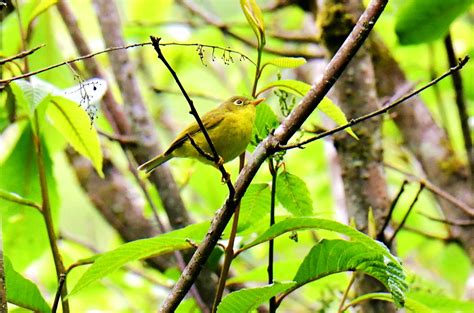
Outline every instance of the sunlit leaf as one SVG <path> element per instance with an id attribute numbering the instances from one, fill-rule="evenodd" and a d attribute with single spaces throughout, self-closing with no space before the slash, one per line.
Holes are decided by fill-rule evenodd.
<path id="1" fill-rule="evenodd" d="M 306 63 L 306 59 L 305 59 L 301 57 L 280 57 L 278 58 L 274 58 L 266 61 L 262 67 L 264 67 L 267 65 L 273 65 L 282 68 L 296 68 Z"/>
<path id="2" fill-rule="evenodd" d="M 218 307 L 217 312 L 222 313 L 230 313 L 239 312 L 243 313 L 252 311 L 260 305 L 279 293 L 292 287 L 296 283 L 290 282 L 281 283 L 275 282 L 274 284 L 262 287 L 242 289 L 238 291 L 233 292 L 224 298 Z"/>
<path id="3" fill-rule="evenodd" d="M 49 101 L 50 97 L 50 90 L 46 89 L 41 85 L 34 83 L 29 82 L 25 80 L 17 80 L 11 84 L 12 91 L 19 107 L 24 109 L 31 117 L 35 109 L 41 104 Z"/>
<path id="4" fill-rule="evenodd" d="M 278 175 L 276 183 L 276 194 L 278 199 L 287 210 L 291 213 L 296 216 L 311 216 L 313 213 L 313 208 L 312 203 L 306 183 L 298 177 L 286 171 L 284 171 Z"/>
<path id="5" fill-rule="evenodd" d="M 262 12 L 254 0 L 240 0 L 240 4 L 249 24 L 253 30 L 256 35 L 260 48 L 265 45 L 265 34 L 263 18 Z"/>
<path id="6" fill-rule="evenodd" d="M 248 188 L 246 192 L 241 201 L 240 208 L 240 216 L 239 220 L 238 231 L 240 232 L 244 230 L 257 223 L 261 222 L 262 218 L 270 212 L 270 189 L 268 184 L 251 184 Z"/>
<path id="7" fill-rule="evenodd" d="M 27 23 L 30 24 L 33 20 L 53 6 L 59 1 L 57 0 L 42 0 L 38 2 L 38 3 L 34 8 L 29 17 Z"/>
<path id="8" fill-rule="evenodd" d="M 407 312 L 414 313 L 426 313 L 445 312 L 443 311 L 434 311 L 429 307 L 413 299 L 408 296 L 405 296 L 405 301 L 404 308 Z M 389 293 L 378 292 L 376 293 L 370 293 L 364 294 L 352 300 L 349 304 L 357 304 L 364 301 L 369 300 L 378 300 L 390 302 L 394 302 L 392 295 Z M 453 311 L 446 311 L 446 313 L 451 312 L 455 312 Z M 455 311 L 458 312 L 463 312 L 461 311 Z"/>
<path id="9" fill-rule="evenodd" d="M 266 137 L 272 129 L 276 128 L 279 124 L 278 118 L 269 105 L 265 103 L 260 103 L 257 107 L 256 119 L 255 120 L 254 127 L 252 131 L 252 144 L 256 146 L 258 143 Z"/>
<path id="10" fill-rule="evenodd" d="M 199 243 L 204 237 L 210 224 L 206 222 L 204 223 L 194 224 L 181 229 L 176 230 L 148 239 L 143 239 L 129 242 L 120 246 L 114 250 L 104 253 L 98 257 L 92 265 L 79 280 L 70 294 L 74 294 L 88 286 L 94 282 L 108 275 L 129 262 L 134 261 L 153 256 L 157 256 L 174 251 L 191 248 L 190 240 Z"/>
<path id="11" fill-rule="evenodd" d="M 307 94 L 311 88 L 311 85 L 308 84 L 301 81 L 293 80 L 278 80 L 268 84 L 259 91 L 258 91 L 257 95 L 267 90 L 274 88 L 278 88 L 298 96 L 303 96 Z M 340 126 L 348 123 L 347 119 L 343 111 L 326 96 L 319 104 L 317 108 L 320 110 L 336 123 L 336 124 Z M 356 139 L 359 139 L 355 134 L 350 127 L 345 129 L 346 132 Z"/>
<path id="12" fill-rule="evenodd" d="M 91 161 L 99 175 L 103 176 L 102 169 L 102 162 L 103 158 L 98 136 L 97 132 L 92 126 L 89 117 L 85 111 L 79 107 L 77 103 L 62 97 L 56 96 L 52 98 L 47 110 L 47 114 L 53 123 L 53 124 L 71 145 L 82 155 Z"/>
<path id="13" fill-rule="evenodd" d="M 19 273 L 15 271 L 9 258 L 4 254 L 4 261 L 5 279 L 7 294 L 7 301 L 18 306 L 37 312 L 46 313 L 51 312 L 51 309 L 41 294 L 37 286 L 32 282 L 24 277 Z"/>
<path id="14" fill-rule="evenodd" d="M 315 218 L 301 217 L 293 217 L 277 223 L 272 226 L 250 243 L 245 245 L 242 249 L 247 249 L 277 237 L 286 233 L 300 230 L 315 229 L 321 229 L 336 232 L 347 236 L 353 240 L 363 243 L 370 249 L 372 249 L 379 253 L 383 254 L 393 262 L 399 264 L 398 258 L 397 260 L 382 243 L 372 239 L 365 234 L 353 228 L 338 222 L 331 220 Z"/>
<path id="15" fill-rule="evenodd" d="M 390 291 L 398 306 L 403 306 L 404 300 L 404 293 L 407 288 L 404 275 L 399 264 L 392 263 L 386 259 L 385 254 L 375 250 L 368 249 L 366 244 L 359 242 L 351 242 L 343 240 L 329 240 L 323 239 L 321 242 L 314 246 L 305 258 L 299 268 L 293 280 L 297 282 L 297 286 L 301 286 L 307 283 L 335 273 L 347 271 L 355 271 L 362 272 L 375 278 L 381 282 Z"/>
<path id="16" fill-rule="evenodd" d="M 407 294 L 407 298 L 411 300 L 411 301 L 415 301 L 428 307 L 432 309 L 432 312 L 456 312 L 463 313 L 474 312 L 474 301 L 465 301 L 454 299 L 442 294 L 436 294 L 427 292 L 419 291 L 411 291 Z"/>
<path id="17" fill-rule="evenodd" d="M 399 40 L 402 45 L 416 44 L 428 42 L 442 38 L 448 33 L 450 24 L 460 15 L 468 10 L 469 6 L 472 4 L 472 0 L 458 0 L 454 1 L 438 0 L 407 0 L 403 2 L 397 15 L 395 30 Z"/>

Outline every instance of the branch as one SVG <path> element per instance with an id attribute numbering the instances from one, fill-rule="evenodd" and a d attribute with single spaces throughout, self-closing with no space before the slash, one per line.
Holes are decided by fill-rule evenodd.
<path id="1" fill-rule="evenodd" d="M 0 59 L 0 65 L 2 65 L 8 62 L 10 62 L 16 59 L 24 58 L 25 57 L 32 54 L 41 48 L 45 46 L 45 44 L 42 44 L 34 48 L 24 51 L 21 52 L 15 55 L 8 57 L 9 58 Z"/>
<path id="2" fill-rule="evenodd" d="M 327 131 L 298 143 L 279 146 L 278 150 L 287 150 L 297 148 L 302 148 L 306 144 L 328 136 L 372 118 L 379 115 L 386 113 L 390 110 L 402 103 L 413 97 L 417 95 L 426 89 L 434 85 L 445 78 L 462 69 L 469 59 L 469 56 L 465 56 L 464 58 L 459 60 L 458 64 L 450 69 L 442 75 L 420 88 L 414 91 L 394 102 L 378 110 L 374 111 L 370 113 L 354 119 L 350 120 L 348 123 Z"/>
<path id="3" fill-rule="evenodd" d="M 228 197 L 224 205 L 216 214 L 206 237 L 194 254 L 191 260 L 160 309 L 161 312 L 171 312 L 175 310 L 190 288 L 223 232 L 241 198 L 260 167 L 267 157 L 275 151 L 280 144 L 284 144 L 292 137 L 318 105 L 341 74 L 367 37 L 388 1 L 386 0 L 373 0 L 359 20 L 353 30 L 339 50 L 329 63 L 320 81 L 315 84 L 294 110 L 273 133 L 263 140 L 255 150 L 252 156 L 242 170 L 235 184 L 235 194 Z"/>
<path id="4" fill-rule="evenodd" d="M 451 220 L 440 218 L 438 218 L 430 216 L 425 213 L 420 211 L 421 212 L 416 212 L 419 214 L 429 219 L 430 220 L 453 226 L 468 227 L 474 226 L 474 220 Z"/>
<path id="5" fill-rule="evenodd" d="M 409 181 L 416 182 L 424 184 L 426 188 L 434 194 L 440 197 L 454 205 L 459 208 L 467 214 L 474 217 L 474 208 L 470 207 L 470 206 L 454 196 L 435 185 L 431 182 L 425 178 L 420 178 L 410 173 L 404 171 L 394 166 L 389 164 L 384 165 L 389 169 L 391 169 L 403 174 Z"/>
<path id="6" fill-rule="evenodd" d="M 229 178 L 230 176 L 225 169 L 223 165 L 222 158 L 218 154 L 216 149 L 197 111 L 194 106 L 193 102 L 187 93 L 184 87 L 181 83 L 176 73 L 167 61 L 161 51 L 159 41 L 162 39 L 150 36 L 153 46 L 158 55 L 158 58 L 162 61 L 173 77 L 178 86 L 188 103 L 190 107 L 190 112 L 194 117 L 208 144 L 212 153 L 213 160 L 216 166 L 220 171 L 224 180 L 225 180 L 229 190 L 231 197 L 235 192 L 234 187 L 231 182 Z"/>
<path id="7" fill-rule="evenodd" d="M 0 312 L 8 312 L 7 300 L 6 289 L 5 274 L 3 257 L 4 259 L 3 252 L 3 248 L 0 244 Z"/>
<path id="8" fill-rule="evenodd" d="M 382 226 L 377 235 L 377 239 L 380 241 L 385 242 L 384 237 L 384 232 L 386 228 L 387 228 L 392 216 L 393 212 L 398 201 L 400 197 L 404 191 L 405 186 L 407 182 L 408 181 L 404 180 L 400 189 L 398 193 L 392 202 L 388 213 L 383 225 Z"/>

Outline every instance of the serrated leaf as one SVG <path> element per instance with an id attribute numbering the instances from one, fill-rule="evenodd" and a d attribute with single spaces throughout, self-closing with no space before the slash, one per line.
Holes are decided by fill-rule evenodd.
<path id="1" fill-rule="evenodd" d="M 312 203 L 306 183 L 298 177 L 286 171 L 284 171 L 278 175 L 276 183 L 276 195 L 278 199 L 287 210 L 292 214 L 296 216 L 309 216 L 313 214 L 313 208 Z"/>
<path id="2" fill-rule="evenodd" d="M 275 238 L 286 233 L 300 230 L 313 229 L 321 229 L 336 232 L 348 236 L 354 241 L 364 243 L 368 249 L 372 249 L 379 253 L 383 254 L 393 262 L 399 264 L 398 259 L 394 257 L 383 243 L 374 240 L 363 233 L 353 228 L 335 221 L 325 219 L 301 217 L 293 217 L 277 223 L 272 226 L 250 243 L 245 245 L 242 249 L 245 250 L 262 243 Z"/>
<path id="3" fill-rule="evenodd" d="M 455 1 L 437 0 L 408 0 L 404 2 L 397 15 L 395 29 L 397 35 L 400 43 L 404 45 L 416 44 L 429 42 L 438 39 L 443 38 L 448 33 L 450 24 L 460 15 L 468 10 L 469 6 L 472 4 L 472 0 L 459 0 Z"/>
<path id="4" fill-rule="evenodd" d="M 53 123 L 53 124 L 58 130 L 72 146 L 72 147 L 82 155 L 90 160 L 101 177 L 103 177 L 102 166 L 103 158 L 98 136 L 97 132 L 92 126 L 88 115 L 78 104 L 68 99 L 58 96 L 53 96 L 47 110 L 47 114 Z"/>
<path id="5" fill-rule="evenodd" d="M 153 256 L 157 256 L 174 251 L 186 249 L 191 247 L 189 240 L 199 243 L 204 237 L 210 224 L 206 222 L 205 223 L 193 224 L 181 229 L 175 230 L 165 234 L 160 235 L 154 238 L 138 240 L 126 243 L 111 251 L 104 253 L 97 258 L 93 264 L 84 274 L 79 280 L 70 294 L 75 294 L 88 286 L 94 282 L 108 275 L 129 262 L 134 261 Z"/>
<path id="6" fill-rule="evenodd" d="M 32 115 L 35 109 L 45 102 L 49 101 L 50 97 L 50 90 L 46 89 L 41 85 L 35 83 L 31 83 L 25 80 L 17 80 L 11 84 L 12 90 L 18 105 L 26 111 L 30 115 Z"/>
<path id="7" fill-rule="evenodd" d="M 270 131 L 278 126 L 279 124 L 278 118 L 269 105 L 265 103 L 262 103 L 257 106 L 256 118 L 252 132 L 252 144 L 256 146 L 262 140 L 267 137 Z"/>
<path id="8" fill-rule="evenodd" d="M 230 313 L 239 312 L 241 313 L 250 312 L 255 309 L 260 305 L 279 293 L 289 289 L 296 283 L 290 282 L 281 283 L 275 282 L 274 284 L 262 287 L 242 289 L 238 291 L 233 292 L 225 297 L 219 305 L 216 312 L 223 313 Z"/>
<path id="9" fill-rule="evenodd" d="M 37 312 L 47 313 L 51 312 L 51 309 L 41 294 L 37 286 L 32 282 L 24 277 L 19 273 L 15 271 L 10 260 L 7 256 L 4 256 L 4 261 L 5 279 L 7 294 L 7 301 L 18 306 Z"/>
<path id="10" fill-rule="evenodd" d="M 263 17 L 262 13 L 260 9 L 254 0 L 240 0 L 241 7 L 248 22 L 257 37 L 259 49 L 261 49 L 265 44 L 265 35 Z"/>
<path id="11" fill-rule="evenodd" d="M 403 306 L 404 300 L 404 293 L 407 288 L 404 275 L 399 264 L 387 261 L 385 254 L 374 250 L 368 249 L 366 244 L 359 242 L 351 242 L 343 240 L 328 240 L 324 239 L 312 248 L 301 264 L 293 280 L 297 282 L 296 288 L 307 283 L 335 273 L 347 271 L 356 271 L 364 273 L 373 277 L 380 281 L 391 293 L 396 302 L 397 306 Z"/>
<path id="12" fill-rule="evenodd" d="M 248 228 L 256 223 L 259 223 L 263 217 L 269 213 L 270 209 L 270 190 L 268 184 L 251 184 L 248 188 L 246 192 L 241 201 L 240 208 L 240 215 L 238 227 L 238 233 Z"/>
<path id="13" fill-rule="evenodd" d="M 302 65 L 306 64 L 306 59 L 305 59 L 301 57 L 280 57 L 278 58 L 274 58 L 266 61 L 262 67 L 262 68 L 266 66 L 267 65 L 273 65 L 282 68 L 296 68 Z"/>

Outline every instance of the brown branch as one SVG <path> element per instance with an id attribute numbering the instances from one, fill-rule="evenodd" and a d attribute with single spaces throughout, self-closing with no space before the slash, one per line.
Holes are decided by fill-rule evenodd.
<path id="1" fill-rule="evenodd" d="M 463 59 L 459 60 L 459 62 L 456 66 L 452 67 L 446 72 L 442 75 L 420 88 L 414 91 L 394 102 L 378 110 L 374 111 L 370 113 L 354 119 L 350 120 L 348 123 L 327 131 L 298 143 L 279 146 L 279 150 L 287 150 L 296 148 L 300 148 L 309 143 L 328 136 L 355 125 L 379 115 L 386 113 L 400 104 L 404 102 L 417 95 L 426 89 L 437 83 L 445 78 L 462 69 L 469 59 L 469 56 L 465 56 Z"/>
<path id="2" fill-rule="evenodd" d="M 225 169 L 223 165 L 222 159 L 217 152 L 217 151 L 193 103 L 193 102 L 187 93 L 184 87 L 181 83 L 176 73 L 167 61 L 162 52 L 160 46 L 159 41 L 162 39 L 150 36 L 154 48 L 158 55 L 158 57 L 164 64 L 173 77 L 178 86 L 189 105 L 191 113 L 194 117 L 209 146 L 212 153 L 213 160 L 216 166 L 220 171 L 222 175 L 223 180 L 225 180 L 229 190 L 230 196 L 232 196 L 235 192 L 234 187 L 229 179 L 230 175 Z"/>
<path id="3" fill-rule="evenodd" d="M 464 93 L 463 83 L 461 75 L 458 71 L 452 74 L 452 80 L 454 88 L 456 104 L 458 109 L 459 118 L 467 156 L 470 171 L 471 187 L 474 188 L 474 152 L 470 129 L 469 124 L 469 116 L 467 111 Z M 449 64 L 452 67 L 459 62 L 456 57 L 450 33 L 445 37 L 444 42 Z"/>
<path id="4" fill-rule="evenodd" d="M 384 221 L 384 223 L 379 231 L 377 235 L 377 239 L 382 242 L 385 242 L 385 238 L 384 233 L 385 230 L 388 226 L 395 208 L 398 201 L 400 197 L 404 191 L 405 186 L 407 182 L 408 181 L 404 180 L 400 189 L 398 193 L 392 202 L 388 213 Z"/>
<path id="5" fill-rule="evenodd" d="M 449 202 L 463 211 L 470 216 L 474 216 L 474 209 L 460 199 L 459 199 L 435 185 L 432 182 L 425 178 L 421 178 L 400 169 L 394 166 L 389 164 L 385 164 L 386 167 L 393 170 L 403 174 L 409 181 L 420 183 L 424 184 L 427 190 L 428 190 L 434 194 Z"/>
<path id="6" fill-rule="evenodd" d="M 419 214 L 429 219 L 430 220 L 442 223 L 448 225 L 458 226 L 463 227 L 469 227 L 474 226 L 474 220 L 447 220 L 449 219 L 439 218 L 433 217 L 425 213 L 420 211 L 421 212 L 416 212 Z"/>
<path id="7" fill-rule="evenodd" d="M 6 288 L 4 264 L 3 246 L 2 245 L 0 241 L 0 312 L 4 312 L 7 313 L 8 311 L 7 301 Z"/>
<path id="8" fill-rule="evenodd" d="M 376 0 L 371 2 L 338 52 L 329 63 L 322 77 L 303 98 L 301 102 L 276 130 L 261 142 L 254 152 L 246 165 L 242 170 L 235 184 L 235 193 L 233 197 L 228 197 L 224 205 L 216 214 L 206 237 L 194 254 L 191 260 L 160 309 L 161 312 L 173 312 L 186 294 L 215 246 L 240 200 L 258 170 L 267 157 L 275 151 L 280 144 L 285 144 L 295 133 L 314 110 L 330 89 L 367 37 L 388 1 L 386 0 Z"/>
<path id="9" fill-rule="evenodd" d="M 42 44 L 34 48 L 24 51 L 21 52 L 15 55 L 8 57 L 9 58 L 0 59 L 0 65 L 2 65 L 8 62 L 10 62 L 14 60 L 24 58 L 27 56 L 32 54 L 41 48 L 45 46 L 45 44 Z"/>

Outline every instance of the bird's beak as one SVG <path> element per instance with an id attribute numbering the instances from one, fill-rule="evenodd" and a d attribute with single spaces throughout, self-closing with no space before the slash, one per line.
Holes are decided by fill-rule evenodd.
<path id="1" fill-rule="evenodd" d="M 261 98 L 251 101 L 251 105 L 252 104 L 256 106 L 265 100 L 265 98 Z"/>

